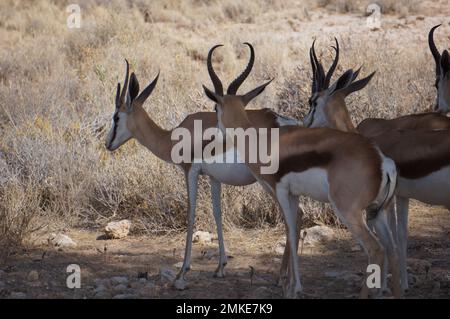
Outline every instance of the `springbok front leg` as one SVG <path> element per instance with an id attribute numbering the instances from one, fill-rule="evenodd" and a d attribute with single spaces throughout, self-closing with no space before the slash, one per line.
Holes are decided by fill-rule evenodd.
<path id="1" fill-rule="evenodd" d="M 406 198 L 397 196 L 396 199 L 397 226 L 397 243 L 399 250 L 400 267 L 401 277 L 401 286 L 403 291 L 406 292 L 409 288 L 408 282 L 407 265 L 407 249 L 408 227 L 409 198 Z"/>
<path id="2" fill-rule="evenodd" d="M 289 278 L 283 282 L 283 294 L 288 298 L 297 298 L 302 293 L 303 289 L 300 281 L 299 262 L 297 250 L 298 244 L 297 235 L 298 203 L 296 208 L 291 206 L 292 201 L 288 187 L 282 186 L 276 186 L 276 196 L 284 218 L 286 227 L 286 238 L 290 256 L 288 266 L 288 272 Z"/>
<path id="3" fill-rule="evenodd" d="M 227 264 L 227 259 L 224 242 L 222 224 L 221 198 L 221 183 L 211 177 L 210 179 L 212 199 L 213 211 L 214 216 L 217 229 L 218 238 L 219 244 L 219 252 L 220 256 L 219 259 L 219 263 L 217 269 L 215 270 L 214 277 L 220 278 L 224 278 L 224 268 Z"/>
<path id="4" fill-rule="evenodd" d="M 196 203 L 198 186 L 198 181 L 199 171 L 191 166 L 191 169 L 185 174 L 186 180 L 188 200 L 188 221 L 186 242 L 185 253 L 184 259 L 182 267 L 175 280 L 174 285 L 177 289 L 184 289 L 186 286 L 185 274 L 190 270 L 190 268 L 192 249 L 193 232 L 194 228 Z"/>

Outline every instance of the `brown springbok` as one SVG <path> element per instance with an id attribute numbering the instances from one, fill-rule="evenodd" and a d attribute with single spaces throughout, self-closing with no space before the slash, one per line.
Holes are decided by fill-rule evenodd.
<path id="1" fill-rule="evenodd" d="M 368 255 L 370 264 L 376 264 L 382 268 L 386 250 L 393 273 L 393 291 L 396 298 L 401 295 L 399 275 L 396 252 L 385 214 L 380 212 L 391 202 L 396 182 L 396 171 L 395 164 L 384 156 L 370 141 L 358 134 L 342 132 L 325 128 L 310 129 L 297 126 L 290 126 L 258 133 L 256 145 L 269 141 L 270 155 L 272 161 L 278 161 L 279 169 L 274 173 L 263 174 L 261 161 L 251 162 L 250 146 L 239 150 L 241 158 L 266 191 L 276 200 L 282 212 L 286 226 L 286 236 L 289 241 L 289 278 L 283 282 L 283 292 L 286 297 L 296 297 L 302 292 L 296 243 L 297 239 L 296 230 L 298 215 L 297 211 L 299 196 L 307 196 L 322 202 L 329 202 L 338 216 L 365 249 Z M 230 137 L 230 130 L 240 129 L 245 132 L 252 129 L 256 126 L 245 110 L 249 102 L 261 93 L 270 81 L 243 95 L 229 94 L 219 94 L 210 90 L 204 86 L 204 91 L 209 98 L 216 103 L 216 110 L 219 127 L 226 137 Z M 368 219 L 373 221 L 379 237 L 378 240 L 369 229 L 363 214 L 363 210 L 367 210 Z M 368 297 L 369 290 L 365 281 L 361 293 L 361 297 Z M 279 133 L 279 139 L 274 141 L 271 135 Z M 336 87 L 337 92 L 342 88 Z"/>
<path id="2" fill-rule="evenodd" d="M 174 283 L 178 289 L 184 289 L 186 285 L 185 275 L 190 268 L 196 201 L 199 175 L 208 175 L 210 180 L 213 211 L 218 235 L 220 256 L 219 263 L 214 275 L 218 277 L 224 277 L 224 268 L 227 263 L 227 259 L 223 237 L 221 215 L 221 183 L 237 186 L 250 185 L 256 181 L 244 163 L 230 162 L 228 154 L 233 154 L 233 150 L 227 150 L 225 156 L 228 160 L 223 164 L 210 158 L 208 163 L 202 159 L 194 162 L 194 154 L 191 154 L 191 161 L 175 164 L 171 155 L 172 148 L 176 143 L 172 134 L 178 128 L 187 129 L 193 137 L 196 122 L 201 123 L 202 132 L 208 129 L 217 127 L 217 118 L 215 112 L 200 112 L 189 115 L 182 121 L 178 127 L 171 130 L 165 130 L 153 121 L 142 106 L 156 85 L 159 74 L 139 95 L 139 83 L 134 72 L 129 77 L 129 64 L 126 60 L 126 74 L 123 89 L 118 83 L 115 103 L 116 107 L 113 117 L 112 126 L 106 140 L 106 148 L 112 152 L 132 138 L 134 138 L 160 159 L 178 166 L 183 170 L 186 180 L 188 199 L 188 222 L 185 254 L 183 265 Z M 268 109 L 248 110 L 248 116 L 258 127 L 267 128 L 299 124 L 296 120 L 279 115 Z M 250 46 L 251 56 L 247 67 L 242 74 L 233 81 L 228 88 L 228 93 L 235 94 L 240 86 L 248 76 L 252 68 L 254 60 L 254 49 Z M 216 78 L 211 62 L 211 51 L 208 56 L 207 65 L 211 78 Z M 200 150 L 204 148 L 207 143 L 201 141 L 193 141 L 191 149 L 195 150 L 195 143 L 200 143 Z M 216 92 L 221 93 L 223 88 L 215 83 Z"/>
<path id="3" fill-rule="evenodd" d="M 412 198 L 428 204 L 442 205 L 450 209 L 450 130 L 409 130 L 392 128 L 392 129 L 380 132 L 374 136 L 366 135 L 379 147 L 383 154 L 395 161 L 398 171 L 398 181 L 395 193 L 396 197 L 396 215 L 393 211 L 393 205 L 389 216 L 397 216 L 390 221 L 400 252 L 401 283 L 403 291 L 408 289 L 408 279 L 406 267 L 407 247 L 407 227 L 409 199 Z M 340 92 L 336 92 L 335 85 L 331 87 L 320 85 L 323 81 L 322 67 L 314 52 L 314 45 L 311 49 L 311 59 L 313 74 L 312 95 L 310 99 L 310 110 L 304 121 L 304 125 L 308 127 L 325 127 L 337 129 L 349 132 L 357 132 L 352 123 L 344 98 L 351 92 L 362 89 L 370 80 L 374 74 L 355 82 L 358 73 L 351 70 L 346 71 L 335 83 L 345 86 Z M 363 130 L 360 134 L 365 135 Z"/>
<path id="4" fill-rule="evenodd" d="M 450 60 L 448 52 L 445 50 L 442 55 L 438 51 L 434 42 L 434 31 L 441 25 L 435 25 L 429 32 L 428 39 L 429 47 L 435 62 L 435 68 L 436 78 L 435 85 L 437 93 L 436 103 L 434 107 L 434 112 L 407 115 L 392 119 L 369 118 L 362 121 L 357 127 L 358 131 L 367 136 L 375 136 L 388 130 L 393 129 L 411 129 L 415 130 L 420 129 L 432 130 L 443 129 L 450 129 L 450 119 L 446 115 L 450 110 Z"/>

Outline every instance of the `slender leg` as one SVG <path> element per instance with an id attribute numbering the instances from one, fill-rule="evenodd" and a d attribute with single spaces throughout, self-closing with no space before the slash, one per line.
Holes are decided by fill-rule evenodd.
<path id="1" fill-rule="evenodd" d="M 185 175 L 186 177 L 186 181 L 188 197 L 188 221 L 186 243 L 185 254 L 183 263 L 182 267 L 175 280 L 174 284 L 176 288 L 180 289 L 184 289 L 186 285 L 185 274 L 190 270 L 190 266 L 192 249 L 192 241 L 195 219 L 195 214 L 196 202 L 198 186 L 198 180 L 199 172 L 196 170 L 191 168 Z"/>
<path id="2" fill-rule="evenodd" d="M 400 274 L 399 263 L 398 250 L 388 224 L 388 219 L 384 211 L 380 211 L 377 216 L 374 223 L 378 239 L 386 250 L 387 258 L 388 256 L 387 264 L 389 264 L 392 275 L 392 289 L 394 297 L 400 298 L 402 294 L 400 284 Z M 385 278 L 388 270 L 386 265 L 382 271 L 383 278 Z"/>
<path id="3" fill-rule="evenodd" d="M 362 209 L 348 209 L 340 208 L 336 205 L 333 205 L 336 212 L 353 236 L 364 248 L 369 258 L 369 264 L 375 264 L 382 268 L 384 264 L 385 254 L 384 248 L 377 239 L 372 231 L 370 231 L 362 214 Z M 369 294 L 367 283 L 367 274 L 362 285 L 360 297 L 363 298 L 368 298 Z M 343 206 L 352 207 L 349 205 L 340 205 Z"/>
<path id="4" fill-rule="evenodd" d="M 227 259 L 224 242 L 222 226 L 221 198 L 221 183 L 214 179 L 210 177 L 211 190 L 212 196 L 213 212 L 217 229 L 218 238 L 219 244 L 219 254 L 220 252 L 219 262 L 218 266 L 213 276 L 221 278 L 224 277 L 224 268 L 227 263 Z"/>
<path id="5" fill-rule="evenodd" d="M 298 256 L 296 248 L 297 236 L 297 208 L 292 209 L 291 206 L 290 194 L 288 189 L 284 187 L 277 187 L 276 192 L 277 199 L 284 217 L 287 230 L 286 229 L 287 236 L 286 236 L 289 242 L 290 256 L 290 266 L 292 270 L 293 276 L 292 280 L 288 279 L 283 286 L 284 295 L 289 298 L 296 298 L 302 291 L 302 286 L 300 280 L 299 263 Z M 293 280 L 294 285 L 290 284 Z"/>
<path id="6" fill-rule="evenodd" d="M 398 243 L 400 262 L 401 280 L 401 284 L 403 291 L 407 291 L 409 287 L 408 285 L 407 264 L 407 248 L 408 226 L 408 219 L 409 203 L 409 199 L 401 197 L 396 197 L 397 209 L 397 231 Z"/>
<path id="7" fill-rule="evenodd" d="M 299 241 L 300 239 L 300 234 L 302 227 L 303 215 L 303 211 L 299 205 L 299 197 L 291 195 L 290 198 L 290 204 L 291 208 L 297 210 L 297 226 L 296 233 L 297 237 L 296 244 L 296 251 L 298 252 Z M 286 243 L 282 261 L 278 283 L 279 286 L 282 286 L 285 279 L 289 277 L 289 274 L 291 274 L 291 270 L 288 263 L 290 257 L 289 248 L 289 242 L 287 239 Z"/>
<path id="8" fill-rule="evenodd" d="M 387 217 L 389 224 L 389 229 L 395 244 L 397 256 L 398 259 L 399 257 L 398 241 L 397 226 L 397 219 L 395 205 L 395 200 L 391 200 L 391 201 L 387 208 L 386 209 Z M 382 290 L 384 291 L 388 291 L 387 282 L 387 278 L 389 266 L 389 258 L 390 257 L 386 256 L 385 263 L 385 270 L 384 274 Z"/>

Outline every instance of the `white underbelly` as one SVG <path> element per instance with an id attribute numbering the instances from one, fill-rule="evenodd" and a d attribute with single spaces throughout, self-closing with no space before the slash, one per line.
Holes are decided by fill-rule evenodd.
<path id="1" fill-rule="evenodd" d="M 218 164 L 220 163 L 212 164 L 202 163 L 201 166 L 202 173 L 210 176 L 214 178 L 218 181 L 225 184 L 237 186 L 242 186 L 252 184 L 256 181 L 246 164 L 241 163 L 231 164 L 226 163 Z"/>
<path id="2" fill-rule="evenodd" d="M 328 182 L 327 173 L 324 169 L 317 168 L 313 168 L 302 172 L 298 173 L 293 172 L 283 176 L 277 186 L 287 187 L 290 193 L 294 195 L 301 196 L 306 196 L 318 201 L 323 202 L 329 202 L 329 186 Z"/>
<path id="3" fill-rule="evenodd" d="M 225 184 L 237 186 L 242 186 L 254 183 L 256 180 L 247 166 L 239 157 L 237 151 L 231 148 L 226 152 L 209 159 L 209 162 L 203 162 L 199 164 L 202 174 L 205 174 L 214 178 L 218 181 Z"/>
<path id="4" fill-rule="evenodd" d="M 417 179 L 406 179 L 399 176 L 398 181 L 398 185 L 396 193 L 397 195 L 408 198 L 412 198 L 428 204 L 439 205 L 450 207 L 450 167 L 448 166 L 427 176 Z"/>

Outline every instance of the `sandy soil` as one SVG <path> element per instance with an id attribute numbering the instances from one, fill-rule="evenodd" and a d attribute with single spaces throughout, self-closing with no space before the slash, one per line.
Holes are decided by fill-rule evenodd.
<path id="1" fill-rule="evenodd" d="M 184 250 L 184 235 L 157 237 L 132 236 L 119 240 L 103 240 L 100 232 L 77 230 L 70 230 L 66 233 L 78 243 L 77 249 L 55 250 L 44 245 L 30 249 L 19 251 L 0 267 L 0 294 L 2 298 L 22 297 L 29 298 L 236 298 L 281 298 L 281 289 L 275 285 L 281 260 L 278 243 L 283 241 L 283 233 L 278 230 L 236 230 L 225 234 L 229 259 L 225 279 L 212 278 L 217 262 L 217 241 L 206 245 L 194 244 L 192 270 L 188 275 L 189 285 L 186 290 L 180 291 L 173 288 L 170 282 L 161 277 L 160 270 L 177 272 L 177 264 L 182 261 Z M 450 298 L 450 229 L 450 214 L 446 209 L 414 204 L 411 213 L 409 256 L 408 262 L 413 283 L 406 298 Z M 357 298 L 363 271 L 366 265 L 366 257 L 362 251 L 355 251 L 355 242 L 345 230 L 337 230 L 334 239 L 314 246 L 304 247 L 301 257 L 301 273 L 306 295 L 311 298 Z M 81 269 L 81 289 L 68 289 L 66 285 L 66 267 L 70 264 L 78 264 Z M 33 278 L 30 272 L 38 272 L 38 278 Z M 255 270 L 251 277 L 250 266 Z M 147 279 L 137 279 L 147 275 Z"/>

